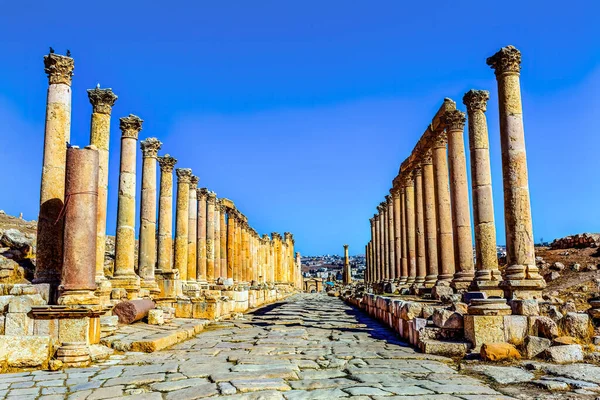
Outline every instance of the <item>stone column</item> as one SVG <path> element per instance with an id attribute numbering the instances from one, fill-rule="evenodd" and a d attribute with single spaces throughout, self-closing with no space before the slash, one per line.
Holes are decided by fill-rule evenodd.
<path id="1" fill-rule="evenodd" d="M 447 137 L 445 132 L 436 132 L 434 138 L 432 145 L 432 152 L 434 175 L 437 224 L 438 262 L 439 270 L 438 279 L 435 286 L 449 286 L 455 273 L 453 234 L 452 227 L 452 218 L 449 185 L 447 155 L 446 149 L 447 143 Z"/>
<path id="2" fill-rule="evenodd" d="M 296 252 L 296 263 L 298 274 L 298 276 L 296 278 L 296 282 L 295 287 L 299 289 L 301 289 L 302 274 L 301 266 L 302 268 L 301 259 L 301 254 L 298 252 Z"/>
<path id="3" fill-rule="evenodd" d="M 348 251 L 349 245 L 345 244 L 344 247 L 344 258 L 343 275 L 342 273 L 343 279 L 343 283 L 344 285 L 348 285 L 352 282 L 351 275 L 351 270 Z"/>
<path id="4" fill-rule="evenodd" d="M 157 159 L 161 170 L 159 201 L 158 234 L 158 249 L 157 254 L 158 260 L 156 273 L 161 279 L 157 280 L 161 290 L 161 295 L 167 298 L 171 298 L 175 297 L 175 274 L 173 271 L 173 248 L 172 229 L 173 223 L 172 219 L 173 211 L 173 169 L 178 161 L 168 154 Z"/>
<path id="5" fill-rule="evenodd" d="M 535 263 L 534 240 L 532 225 L 527 166 L 520 87 L 521 52 L 512 46 L 506 46 L 486 61 L 494 69 L 498 85 L 500 129 L 502 156 L 507 259 L 507 267 L 504 272 L 504 280 L 502 284 L 509 298 L 537 298 L 541 296 L 541 290 L 546 286 Z"/>
<path id="6" fill-rule="evenodd" d="M 414 169 L 414 183 L 415 221 L 416 243 L 416 257 L 417 275 L 414 283 L 418 286 L 423 286 L 427 272 L 426 257 L 425 226 L 424 215 L 422 183 L 422 169 L 420 165 Z"/>
<path id="7" fill-rule="evenodd" d="M 383 261 L 382 240 L 381 227 L 382 215 L 381 204 L 377 208 L 378 212 L 375 217 L 376 227 L 376 250 L 377 254 L 376 277 L 376 283 L 381 283 L 383 280 Z"/>
<path id="8" fill-rule="evenodd" d="M 370 280 L 370 284 L 374 282 L 375 260 L 376 257 L 373 248 L 373 244 L 375 241 L 375 235 L 376 237 L 375 228 L 375 216 L 369 220 L 370 224 L 371 232 L 371 252 L 370 272 L 369 276 Z"/>
<path id="9" fill-rule="evenodd" d="M 389 238 L 389 225 L 387 195 L 386 200 L 381 203 L 382 211 L 381 227 L 382 231 L 383 259 L 383 281 L 388 282 L 390 278 L 389 273 L 390 269 L 389 256 L 390 251 L 389 246 L 390 245 Z"/>
<path id="10" fill-rule="evenodd" d="M 226 207 L 221 203 L 220 210 L 220 253 L 221 275 L 224 279 L 228 278 L 227 255 L 227 235 L 226 212 Z"/>
<path id="11" fill-rule="evenodd" d="M 61 284 L 59 290 L 58 304 L 65 305 L 99 304 L 99 298 L 94 295 L 95 285 L 97 214 L 97 199 L 99 155 L 95 147 L 82 149 L 73 146 L 67 150 L 66 177 L 66 187 L 65 198 L 68 203 L 64 213 L 65 230 L 64 243 L 64 259 Z"/>
<path id="12" fill-rule="evenodd" d="M 121 158 L 117 213 L 117 224 L 115 242 L 115 267 L 111 284 L 115 288 L 124 288 L 127 292 L 129 298 L 136 298 L 140 287 L 140 280 L 135 271 L 135 221 L 136 171 L 136 160 L 138 135 L 142 128 L 143 121 L 133 114 L 120 119 L 120 127 L 122 131 L 121 148 Z"/>
<path id="13" fill-rule="evenodd" d="M 406 285 L 408 280 L 408 242 L 406 222 L 406 192 L 404 187 L 400 188 L 401 228 L 401 275 L 399 285 Z"/>
<path id="14" fill-rule="evenodd" d="M 192 176 L 190 179 L 189 196 L 188 221 L 188 243 L 187 247 L 188 251 L 187 262 L 187 282 L 196 282 L 197 274 L 197 252 L 198 230 L 198 210 L 197 187 L 199 180 L 198 176 Z"/>
<path id="15" fill-rule="evenodd" d="M 156 241 L 156 222 L 157 208 L 156 204 L 157 156 L 162 144 L 157 138 L 148 138 L 140 142 L 143 157 L 142 172 L 142 180 L 140 214 L 139 250 L 138 259 L 138 271 L 141 281 L 141 288 L 148 289 L 151 293 L 156 294 L 160 292 L 156 282 L 154 272 L 157 260 Z"/>
<path id="16" fill-rule="evenodd" d="M 427 150 L 422 156 L 421 162 L 422 168 L 422 183 L 423 203 L 425 226 L 425 235 L 427 267 L 427 274 L 425 279 L 424 286 L 429 288 L 434 286 L 438 278 L 438 261 L 437 224 L 434 179 L 434 170 L 431 150 Z"/>
<path id="17" fill-rule="evenodd" d="M 497 249 L 492 188 L 491 181 L 491 172 L 487 123 L 485 114 L 487 101 L 489 97 L 489 92 L 482 90 L 471 90 L 463 96 L 463 103 L 467 106 L 468 118 L 470 155 L 474 221 L 476 270 L 474 279 L 472 283 L 472 290 L 484 291 L 490 296 L 503 296 L 502 291 L 498 288 L 501 278 L 498 268 Z"/>
<path id="18" fill-rule="evenodd" d="M 227 215 L 228 216 L 227 221 L 227 277 L 233 279 L 234 279 L 234 272 L 235 258 L 234 254 L 235 244 L 235 219 L 233 215 L 232 210 L 228 210 Z"/>
<path id="19" fill-rule="evenodd" d="M 178 179 L 177 188 L 176 211 L 175 236 L 174 257 L 174 268 L 179 271 L 179 277 L 182 282 L 188 281 L 187 270 L 188 247 L 189 209 L 189 194 L 192 175 L 192 170 L 187 168 L 177 168 L 176 172 Z"/>
<path id="20" fill-rule="evenodd" d="M 197 190 L 197 280 L 200 282 L 207 282 L 207 243 L 206 245 L 207 237 L 207 200 L 208 192 L 207 188 L 201 188 Z"/>
<path id="21" fill-rule="evenodd" d="M 455 261 L 456 270 L 452 283 L 453 288 L 463 291 L 467 290 L 474 277 L 473 248 L 470 216 L 469 193 L 466 170 L 466 162 L 463 133 L 465 122 L 465 114 L 459 110 L 446 111 L 440 120 L 445 124 L 448 138 L 448 154 L 450 177 L 450 188 L 453 222 Z"/>
<path id="22" fill-rule="evenodd" d="M 89 100 L 93 107 L 91 119 L 90 138 L 90 144 L 96 147 L 99 153 L 98 188 L 97 230 L 96 249 L 96 275 L 95 280 L 100 289 L 104 292 L 110 293 L 110 281 L 105 278 L 104 271 L 104 260 L 106 245 L 106 226 L 109 152 L 111 111 L 117 97 L 110 88 L 104 89 L 97 88 L 87 90 Z"/>
<path id="23" fill-rule="evenodd" d="M 403 181 L 405 196 L 406 222 L 406 230 L 405 234 L 407 239 L 407 253 L 408 275 L 407 284 L 411 285 L 415 282 L 417 275 L 416 252 L 416 236 L 415 238 L 416 230 L 415 224 L 414 183 L 414 178 L 412 172 L 406 174 Z"/>
<path id="24" fill-rule="evenodd" d="M 394 275 L 397 283 L 400 279 L 401 275 L 401 210 L 400 201 L 401 199 L 400 192 L 396 187 L 391 190 L 393 202 L 393 220 L 394 242 L 394 264 L 395 268 Z"/>
<path id="25" fill-rule="evenodd" d="M 215 204 L 214 215 L 214 269 L 215 279 L 222 278 L 221 261 L 221 221 L 220 217 L 221 213 L 221 204 L 220 199 L 217 199 Z"/>
<path id="26" fill-rule="evenodd" d="M 63 242 L 64 220 L 59 217 L 64 203 L 65 187 L 65 172 L 67 144 L 70 140 L 71 106 L 71 85 L 74 66 L 74 62 L 72 58 L 50 53 L 44 57 L 45 72 L 48 76 L 49 84 L 47 95 L 43 164 L 41 181 L 40 208 L 37 229 L 37 246 L 35 276 L 34 283 L 50 283 L 52 302 L 56 299 L 56 291 L 61 279 L 63 256 Z"/>
<path id="27" fill-rule="evenodd" d="M 213 284 L 216 278 L 215 263 L 215 215 L 216 197 L 216 193 L 209 191 L 207 197 L 207 225 L 206 229 L 207 235 L 206 243 L 207 255 L 207 281 Z"/>
<path id="28" fill-rule="evenodd" d="M 389 262 L 388 273 L 390 281 L 395 281 L 396 277 L 396 267 L 395 263 L 396 259 L 395 252 L 395 238 L 394 215 L 394 202 L 392 197 L 393 196 L 389 195 L 385 197 L 387 202 L 388 230 L 388 236 L 389 246 L 388 244 L 389 252 Z"/>

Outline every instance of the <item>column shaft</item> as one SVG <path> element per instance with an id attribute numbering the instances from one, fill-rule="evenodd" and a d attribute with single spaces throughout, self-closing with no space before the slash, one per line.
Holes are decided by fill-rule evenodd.
<path id="1" fill-rule="evenodd" d="M 226 212 L 226 208 L 223 206 L 221 206 L 220 213 L 220 251 L 221 259 L 220 257 L 221 269 L 221 275 L 225 280 L 228 276 L 227 255 L 227 235 Z"/>
<path id="2" fill-rule="evenodd" d="M 406 219 L 407 254 L 408 270 L 408 278 L 407 283 L 412 285 L 415 281 L 417 275 L 416 254 L 416 236 L 415 238 L 416 230 L 415 224 L 414 191 L 414 178 L 411 176 L 406 176 L 404 181 L 405 197 Z"/>
<path id="3" fill-rule="evenodd" d="M 178 179 L 177 187 L 176 210 L 175 244 L 174 249 L 174 269 L 179 270 L 179 279 L 183 282 L 188 280 L 187 271 L 188 273 L 188 247 L 189 225 L 189 209 L 190 203 L 189 199 L 190 185 L 192 174 L 191 169 L 183 168 L 177 168 L 176 172 Z"/>
<path id="4" fill-rule="evenodd" d="M 400 190 L 401 221 L 401 276 L 399 284 L 406 284 L 408 280 L 408 242 L 406 222 L 406 192 L 404 186 Z"/>
<path id="5" fill-rule="evenodd" d="M 197 265 L 198 257 L 197 252 L 198 230 L 198 206 L 197 193 L 198 177 L 192 176 L 190 183 L 189 196 L 188 221 L 188 246 L 187 269 L 187 282 L 196 282 L 197 274 Z"/>
<path id="6" fill-rule="evenodd" d="M 434 286 L 438 278 L 438 262 L 437 223 L 435 197 L 434 174 L 433 162 L 431 156 L 431 149 L 424 156 L 422 162 L 422 176 L 423 206 L 424 210 L 427 263 L 427 273 L 424 285 L 428 287 Z"/>
<path id="7" fill-rule="evenodd" d="M 197 190 L 197 280 L 201 282 L 207 282 L 207 247 L 206 243 L 207 239 L 207 201 L 208 191 L 205 187 Z"/>
<path id="8" fill-rule="evenodd" d="M 394 216 L 394 202 L 391 195 L 386 197 L 387 203 L 387 214 L 388 218 L 387 223 L 388 229 L 388 241 L 389 257 L 388 278 L 390 281 L 394 281 L 396 277 L 395 273 L 396 271 L 396 267 L 395 263 L 396 259 L 395 252 L 395 239 Z"/>
<path id="9" fill-rule="evenodd" d="M 206 229 L 207 233 L 206 245 L 207 253 L 207 281 L 213 284 L 216 278 L 215 269 L 215 214 L 216 196 L 214 192 L 209 192 L 207 196 L 207 225 Z"/>
<path id="10" fill-rule="evenodd" d="M 427 272 L 426 257 L 425 226 L 423 204 L 422 179 L 422 170 L 419 166 L 414 172 L 415 180 L 414 178 L 415 212 L 416 247 L 417 276 L 414 283 L 420 286 L 425 282 L 425 277 Z"/>
<path id="11" fill-rule="evenodd" d="M 393 220 L 394 242 L 394 256 L 395 260 L 394 264 L 395 268 L 394 275 L 396 281 L 399 281 L 402 275 L 401 266 L 401 208 L 400 204 L 401 198 L 399 189 L 394 188 L 392 193 L 393 203 Z"/>

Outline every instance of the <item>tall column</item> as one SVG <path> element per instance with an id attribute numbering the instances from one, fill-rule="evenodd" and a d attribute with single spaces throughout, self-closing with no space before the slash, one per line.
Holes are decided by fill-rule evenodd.
<path id="1" fill-rule="evenodd" d="M 400 201 L 401 199 L 400 192 L 396 187 L 391 190 L 393 202 L 393 220 L 394 242 L 394 263 L 395 269 L 394 274 L 396 282 L 400 281 L 401 273 L 401 210 Z"/>
<path id="2" fill-rule="evenodd" d="M 214 267 L 215 279 L 222 278 L 221 261 L 221 203 L 220 199 L 217 199 L 215 204 L 214 213 Z"/>
<path id="3" fill-rule="evenodd" d="M 388 225 L 389 257 L 389 264 L 388 273 L 390 281 L 395 281 L 396 277 L 396 267 L 395 263 L 396 259 L 395 252 L 395 238 L 394 215 L 394 201 L 391 195 L 386 196 L 387 206 Z"/>
<path id="4" fill-rule="evenodd" d="M 383 280 L 387 282 L 390 278 L 389 273 L 390 269 L 389 256 L 389 250 L 390 241 L 389 243 L 388 214 L 388 209 L 387 200 L 381 203 L 382 211 L 381 221 L 383 253 Z"/>
<path id="5" fill-rule="evenodd" d="M 381 283 L 384 278 L 383 272 L 384 266 L 384 258 L 382 236 L 382 228 L 381 224 L 383 219 L 381 205 L 377 206 L 378 213 L 375 218 L 376 226 L 377 263 L 376 275 L 377 283 Z"/>
<path id="6" fill-rule="evenodd" d="M 349 259 L 349 255 L 348 251 L 349 245 L 345 244 L 343 245 L 344 249 L 344 255 L 343 278 L 343 284 L 346 285 L 350 284 L 352 279 L 351 278 L 351 271 Z"/>
<path id="7" fill-rule="evenodd" d="M 96 258 L 97 206 L 98 201 L 97 196 L 99 155 L 97 149 L 88 147 L 82 149 L 72 147 L 67 150 L 66 177 L 66 198 L 69 202 L 64 214 L 65 223 L 64 250 L 64 260 L 61 283 L 59 290 L 58 304 L 67 305 L 98 304 L 100 299 L 93 294 L 96 288 L 95 279 Z"/>
<path id="8" fill-rule="evenodd" d="M 242 262 L 243 272 L 243 276 L 244 282 L 251 283 L 250 267 L 249 248 L 249 230 L 250 228 L 247 221 L 244 221 L 244 224 L 242 228 L 242 241 L 243 239 L 242 248 L 243 259 Z M 279 264 L 279 272 L 278 281 L 282 280 L 281 279 L 281 267 Z M 279 239 L 279 249 L 281 246 L 281 242 Z"/>
<path id="9" fill-rule="evenodd" d="M 416 236 L 414 199 L 414 178 L 412 172 L 408 172 L 405 176 L 403 182 L 405 193 L 406 225 L 407 251 L 408 277 L 407 284 L 411 285 L 415 282 L 417 274 L 416 251 Z"/>
<path id="10" fill-rule="evenodd" d="M 70 140 L 71 106 L 71 85 L 74 66 L 74 62 L 72 58 L 50 53 L 44 57 L 45 72 L 48 76 L 49 84 L 47 95 L 43 164 L 41 180 L 40 207 L 37 229 L 37 246 L 35 276 L 34 283 L 49 283 L 52 291 L 53 302 L 61 278 L 63 258 L 63 242 L 64 220 L 59 217 L 64 204 L 65 186 L 65 172 L 67 144 Z"/>
<path id="11" fill-rule="evenodd" d="M 408 281 L 408 274 L 409 270 L 408 263 L 408 243 L 407 230 L 406 223 L 407 225 L 406 212 L 406 191 L 403 185 L 400 189 L 401 225 L 401 275 L 399 283 L 401 285 L 405 285 Z"/>
<path id="12" fill-rule="evenodd" d="M 520 88 L 521 52 L 512 46 L 506 46 L 486 61 L 494 69 L 498 85 L 500 129 L 502 155 L 507 261 L 507 267 L 504 272 L 504 280 L 502 284 L 509 298 L 537 298 L 541 296 L 541 290 L 546 286 L 535 263 L 534 240 L 532 225 L 525 143 Z"/>
<path id="13" fill-rule="evenodd" d="M 98 190 L 97 225 L 96 242 L 96 265 L 95 280 L 99 287 L 110 293 L 110 281 L 105 278 L 104 271 L 104 258 L 106 246 L 106 233 L 108 174 L 111 111 L 117 97 L 110 88 L 104 89 L 96 88 L 87 90 L 89 100 L 93 107 L 91 119 L 90 136 L 90 144 L 96 147 L 99 153 Z"/>
<path id="14" fill-rule="evenodd" d="M 221 275 L 223 279 L 227 279 L 228 275 L 227 258 L 227 235 L 226 212 L 226 207 L 221 203 L 220 210 L 220 253 Z"/>
<path id="15" fill-rule="evenodd" d="M 373 244 L 375 241 L 375 235 L 376 237 L 375 228 L 375 216 L 369 220 L 370 224 L 371 234 L 371 247 L 370 252 L 371 256 L 370 269 L 369 279 L 370 277 L 370 283 L 374 283 L 374 274 L 376 262 L 375 259 L 376 258 L 375 253 L 373 249 Z"/>
<path id="16" fill-rule="evenodd" d="M 234 260 L 235 244 L 235 219 L 232 210 L 228 210 L 227 215 L 228 216 L 227 221 L 227 277 L 233 279 L 235 278 L 234 274 L 235 258 Z"/>
<path id="17" fill-rule="evenodd" d="M 207 247 L 206 243 L 207 239 L 207 202 L 208 192 L 207 188 L 201 188 L 197 190 L 197 276 L 197 281 L 202 282 L 207 282 Z"/>
<path id="18" fill-rule="evenodd" d="M 446 126 L 448 138 L 448 155 L 450 175 L 450 188 L 453 222 L 455 261 L 456 271 L 451 285 L 458 290 L 466 290 L 474 278 L 473 249 L 470 215 L 469 193 L 466 170 L 466 162 L 463 133 L 466 120 L 464 113 L 458 110 L 445 111 L 441 119 Z"/>
<path id="19" fill-rule="evenodd" d="M 427 274 L 425 279 L 424 286 L 429 288 L 435 285 L 438 278 L 438 261 L 437 224 L 434 179 L 434 170 L 431 150 L 427 150 L 422 156 L 421 162 L 422 168 L 422 183 L 423 203 L 425 226 L 425 237 L 427 260 Z"/>
<path id="20" fill-rule="evenodd" d="M 296 263 L 298 274 L 298 275 L 296 278 L 296 282 L 295 286 L 297 289 L 301 289 L 302 272 L 301 269 L 302 264 L 301 263 L 301 256 L 300 252 L 296 252 Z"/>
<path id="21" fill-rule="evenodd" d="M 423 285 L 427 273 L 426 258 L 425 229 L 422 183 L 422 169 L 420 165 L 414 169 L 414 184 L 415 220 L 416 242 L 416 257 L 417 275 L 414 283 L 419 286 Z"/>
<path id="22" fill-rule="evenodd" d="M 207 256 L 207 281 L 212 284 L 215 280 L 217 278 L 215 268 L 215 244 L 216 246 L 215 237 L 215 215 L 216 197 L 216 193 L 209 191 L 207 197 L 207 224 L 206 228 L 207 236 L 206 242 Z"/>
<path id="23" fill-rule="evenodd" d="M 177 189 L 176 212 L 175 237 L 174 256 L 174 268 L 179 271 L 179 277 L 182 282 L 188 281 L 187 270 L 188 247 L 189 209 L 189 198 L 190 184 L 192 176 L 192 170 L 187 168 L 177 168 L 176 173 L 178 178 Z"/>
<path id="24" fill-rule="evenodd" d="M 142 180 L 140 214 L 139 250 L 138 259 L 138 271 L 141 281 L 141 287 L 150 290 L 150 292 L 156 294 L 160 292 L 155 279 L 155 269 L 157 260 L 156 237 L 156 223 L 157 207 L 156 203 L 157 157 L 162 144 L 157 138 L 148 138 L 140 142 L 143 157 L 142 170 Z"/>
<path id="25" fill-rule="evenodd" d="M 187 262 L 187 282 L 196 282 L 197 274 L 197 251 L 198 229 L 198 211 L 197 186 L 200 179 L 196 176 L 192 176 L 190 179 L 189 194 L 188 221 L 188 243 L 187 247 L 188 251 Z"/>
<path id="26" fill-rule="evenodd" d="M 135 298 L 140 287 L 140 280 L 135 271 L 135 215 L 136 177 L 136 160 L 138 135 L 142 128 L 143 119 L 131 114 L 120 119 L 120 128 L 122 132 L 121 147 L 121 157 L 117 213 L 117 225 L 115 241 L 115 267 L 112 280 L 112 286 L 116 288 L 124 288 L 130 298 Z"/>
<path id="27" fill-rule="evenodd" d="M 157 159 L 161 170 L 159 202 L 158 233 L 158 249 L 157 254 L 158 260 L 156 274 L 163 279 L 158 279 L 158 283 L 161 290 L 161 296 L 168 298 L 172 298 L 176 296 L 175 279 L 176 275 L 173 269 L 173 246 L 172 231 L 173 223 L 172 219 L 173 211 L 173 176 L 172 172 L 177 162 L 176 159 L 167 154 Z"/>
<path id="28" fill-rule="evenodd" d="M 446 147 L 447 145 L 447 139 L 446 132 L 436 132 L 432 145 L 432 153 L 434 172 L 437 225 L 438 241 L 438 262 L 439 270 L 438 279 L 435 285 L 448 286 L 452 280 L 455 271 L 454 250 L 452 224 L 452 218 L 449 185 L 447 155 Z"/>
<path id="29" fill-rule="evenodd" d="M 485 113 L 489 92 L 482 90 L 471 90 L 463 96 L 463 103 L 467 106 L 468 117 L 469 139 L 474 220 L 476 272 L 471 289 L 484 291 L 490 296 L 503 294 L 498 288 L 501 278 L 498 268 L 497 249 L 491 176 L 488 129 Z"/>

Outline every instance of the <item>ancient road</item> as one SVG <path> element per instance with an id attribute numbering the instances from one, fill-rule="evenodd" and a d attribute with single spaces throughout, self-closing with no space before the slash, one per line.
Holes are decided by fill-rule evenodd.
<path id="1" fill-rule="evenodd" d="M 341 398 L 364 399 L 500 399 L 507 398 L 478 380 L 457 372 L 441 357 L 419 354 L 396 339 L 393 333 L 375 321 L 354 310 L 338 299 L 321 295 L 300 294 L 282 302 L 262 309 L 239 320 L 224 323 L 168 350 L 151 354 L 129 353 L 112 357 L 106 362 L 84 369 L 72 369 L 60 372 L 38 372 L 1 375 L 0 397 L 27 399 L 104 399 L 125 396 L 130 399 L 173 399 L 180 400 L 213 397 L 232 399 L 331 399 Z"/>

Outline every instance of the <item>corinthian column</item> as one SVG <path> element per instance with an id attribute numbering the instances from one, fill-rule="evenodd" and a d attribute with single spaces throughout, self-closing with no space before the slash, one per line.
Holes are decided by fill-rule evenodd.
<path id="1" fill-rule="evenodd" d="M 192 170 L 187 168 L 177 168 L 176 173 L 178 178 L 177 187 L 176 212 L 175 235 L 174 258 L 174 268 L 179 271 L 179 277 L 182 282 L 188 281 L 187 270 L 188 247 L 189 207 L 189 194 L 192 175 Z"/>
<path id="2" fill-rule="evenodd" d="M 498 267 L 497 250 L 492 189 L 488 131 L 485 113 L 489 92 L 482 90 L 471 90 L 463 96 L 463 103 L 467 106 L 468 116 L 469 138 L 474 221 L 476 270 L 474 279 L 472 283 L 472 290 L 484 291 L 490 296 L 499 296 L 503 294 L 498 288 L 501 277 Z"/>
<path id="3" fill-rule="evenodd" d="M 201 282 L 207 282 L 207 247 L 206 243 L 207 239 L 207 200 L 208 192 L 207 188 L 201 188 L 197 190 L 197 280 Z"/>
<path id="4" fill-rule="evenodd" d="M 207 235 L 206 243 L 207 255 L 207 281 L 213 284 L 216 278 L 215 269 L 215 212 L 216 200 L 216 193 L 209 191 L 207 197 L 207 229 L 206 227 Z"/>
<path id="5" fill-rule="evenodd" d="M 498 85 L 500 129 L 502 156 L 507 259 L 507 267 L 504 272 L 504 280 L 502 284 L 509 298 L 539 298 L 545 283 L 535 263 L 534 243 L 532 225 L 522 110 L 520 86 L 521 52 L 512 46 L 506 46 L 486 61 L 494 69 Z"/>
<path id="6" fill-rule="evenodd" d="M 175 296 L 174 285 L 175 275 L 173 268 L 172 212 L 173 202 L 173 176 L 172 172 L 177 160 L 168 154 L 162 157 L 158 157 L 158 161 L 161 171 L 159 201 L 158 234 L 158 261 L 156 274 L 163 279 L 158 279 L 158 283 L 161 290 L 161 296 L 167 298 L 171 298 Z"/>
<path id="7" fill-rule="evenodd" d="M 227 235 L 226 212 L 226 208 L 222 203 L 220 206 L 220 255 L 221 275 L 224 279 L 228 279 L 227 266 Z"/>
<path id="8" fill-rule="evenodd" d="M 416 256 L 415 219 L 414 196 L 414 178 L 411 172 L 404 177 L 403 183 L 405 192 L 406 225 L 407 248 L 408 274 L 407 284 L 411 285 L 415 282 L 417 273 Z"/>
<path id="9" fill-rule="evenodd" d="M 434 172 L 437 225 L 438 260 L 439 270 L 438 279 L 435 286 L 448 286 L 453 278 L 455 270 L 453 235 L 452 228 L 452 218 L 449 187 L 447 154 L 446 152 L 447 140 L 446 132 L 436 132 L 434 138 L 432 145 L 432 153 Z"/>
<path id="10" fill-rule="evenodd" d="M 235 251 L 235 218 L 231 209 L 228 209 L 227 212 L 227 277 L 233 279 L 234 279 Z"/>
<path id="11" fill-rule="evenodd" d="M 351 272 L 349 260 L 349 256 L 348 251 L 349 245 L 345 244 L 344 246 L 343 244 L 344 250 L 344 256 L 343 277 L 343 285 L 347 285 L 351 283 Z"/>
<path id="12" fill-rule="evenodd" d="M 222 278 L 221 261 L 221 204 L 220 199 L 217 199 L 215 203 L 214 212 L 214 269 L 215 279 Z"/>
<path id="13" fill-rule="evenodd" d="M 466 170 L 466 162 L 463 133 L 465 122 L 465 114 L 457 110 L 444 112 L 441 121 L 445 124 L 448 137 L 448 155 L 450 170 L 450 189 L 453 221 L 455 264 L 456 271 L 451 286 L 458 290 L 467 290 L 474 276 L 473 251 L 470 217 L 469 197 Z"/>
<path id="14" fill-rule="evenodd" d="M 369 282 L 371 283 L 375 282 L 375 275 L 376 255 L 373 249 L 373 245 L 375 241 L 376 234 L 375 231 L 376 227 L 375 226 L 375 216 L 369 220 L 370 224 L 371 234 L 371 246 L 370 251 L 371 257 L 369 269 L 370 270 L 369 277 Z"/>
<path id="15" fill-rule="evenodd" d="M 435 285 L 438 278 L 438 263 L 437 223 L 435 197 L 434 176 L 432 156 L 431 150 L 427 150 L 423 155 L 421 160 L 422 170 L 422 182 L 423 202 L 425 225 L 425 237 L 427 260 L 427 274 L 425 280 L 424 286 L 429 288 Z"/>
<path id="16" fill-rule="evenodd" d="M 393 221 L 394 243 L 394 267 L 395 265 L 394 276 L 397 282 L 399 281 L 401 276 L 401 210 L 400 201 L 401 199 L 400 192 L 396 187 L 391 190 L 393 202 Z"/>
<path id="17" fill-rule="evenodd" d="M 423 204 L 422 179 L 422 168 L 419 166 L 414 169 L 414 175 L 415 217 L 416 245 L 416 253 L 417 275 L 414 283 L 418 286 L 422 286 L 425 281 L 426 272 L 426 255 L 425 232 L 425 226 Z"/>
<path id="18" fill-rule="evenodd" d="M 376 220 L 377 236 L 378 265 L 377 270 L 377 283 L 382 283 L 384 279 L 385 275 L 384 273 L 385 269 L 385 263 L 384 240 L 382 224 L 384 220 L 383 210 L 381 204 L 377 207 L 378 211 Z"/>
<path id="19" fill-rule="evenodd" d="M 389 257 L 388 276 L 389 280 L 393 282 L 396 277 L 395 273 L 396 271 L 395 260 L 396 262 L 395 249 L 395 239 L 394 216 L 394 204 L 392 195 L 386 196 L 387 208 L 387 215 L 388 219 L 387 221 L 388 241 Z"/>
<path id="20" fill-rule="evenodd" d="M 199 178 L 196 176 L 192 176 L 190 180 L 189 195 L 188 224 L 188 246 L 187 269 L 187 282 L 195 282 L 197 275 L 197 249 L 198 227 L 198 211 L 197 188 Z"/>
<path id="21" fill-rule="evenodd" d="M 130 298 L 136 297 L 140 287 L 140 280 L 135 271 L 135 206 L 136 184 L 136 156 L 138 135 L 142 128 L 143 121 L 134 114 L 120 119 L 120 127 L 122 131 L 121 150 L 121 158 L 117 215 L 117 225 L 115 243 L 115 268 L 112 281 L 112 286 L 118 288 L 124 288 Z"/>
<path id="22" fill-rule="evenodd" d="M 399 283 L 401 285 L 407 284 L 408 278 L 408 243 L 406 223 L 406 192 L 404 187 L 401 187 L 400 190 L 401 224 L 401 275 Z"/>
<path id="23" fill-rule="evenodd" d="M 54 301 L 61 278 L 63 259 L 63 242 L 64 220 L 59 217 L 64 204 L 65 186 L 65 173 L 67 144 L 70 140 L 71 106 L 71 85 L 74 66 L 74 62 L 72 58 L 50 53 L 44 57 L 44 65 L 49 81 L 47 95 L 43 166 L 41 181 L 40 208 L 37 229 L 37 247 L 35 276 L 34 283 L 49 283 Z"/>
<path id="24" fill-rule="evenodd" d="M 156 216 L 157 212 L 156 201 L 156 183 L 157 171 L 156 164 L 158 152 L 162 144 L 157 138 L 148 138 L 140 142 L 143 157 L 140 217 L 139 248 L 138 263 L 138 271 L 141 281 L 141 287 L 145 289 L 149 289 L 151 293 L 159 293 L 160 291 L 156 282 L 154 272 L 156 265 Z"/>
<path id="25" fill-rule="evenodd" d="M 90 144 L 97 148 L 99 155 L 98 186 L 98 206 L 97 211 L 96 254 L 95 281 L 105 291 L 110 292 L 110 281 L 107 280 L 104 274 L 104 259 L 106 244 L 106 224 L 107 202 L 108 174 L 111 111 L 117 97 L 110 88 L 104 89 L 97 88 L 88 90 L 88 98 L 93 107 L 91 119 L 90 138 Z"/>

